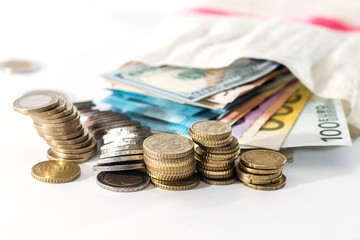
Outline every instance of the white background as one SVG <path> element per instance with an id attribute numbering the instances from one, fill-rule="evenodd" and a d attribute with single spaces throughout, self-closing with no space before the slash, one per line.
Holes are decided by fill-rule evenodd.
<path id="1" fill-rule="evenodd" d="M 12 110 L 12 102 L 26 91 L 41 89 L 51 89 L 64 92 L 77 100 L 100 99 L 104 93 L 99 86 L 100 80 L 99 74 L 113 70 L 130 57 L 146 39 L 147 30 L 164 17 L 194 3 L 189 0 L 173 1 L 27 1 L 0 0 L 0 61 L 12 59 L 28 59 L 38 62 L 42 69 L 37 73 L 26 75 L 7 75 L 0 73 L 0 105 L 1 113 L 0 136 L 1 155 L 0 194 L 0 239 L 132 239 L 136 238 L 165 239 L 360 239 L 360 167 L 359 156 L 360 138 L 354 139 L 353 147 L 315 148 L 304 148 L 295 150 L 295 162 L 286 166 L 284 172 L 288 179 L 287 187 L 279 191 L 265 192 L 249 189 L 238 183 L 228 186 L 212 186 L 202 183 L 197 189 L 181 192 L 169 192 L 149 186 L 146 190 L 133 193 L 117 193 L 104 190 L 96 184 L 96 175 L 91 168 L 95 160 L 81 165 L 82 174 L 79 180 L 66 184 L 53 185 L 41 183 L 31 178 L 30 170 L 33 165 L 46 159 L 47 144 L 37 135 L 30 119 Z"/>

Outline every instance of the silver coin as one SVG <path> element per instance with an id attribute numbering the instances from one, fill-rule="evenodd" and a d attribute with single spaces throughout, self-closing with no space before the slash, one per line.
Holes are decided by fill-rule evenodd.
<path id="1" fill-rule="evenodd" d="M 145 133 L 141 132 L 142 133 L 131 133 L 120 135 L 113 136 L 109 136 L 106 138 L 104 138 L 105 134 L 103 137 L 104 144 L 111 143 L 109 142 L 122 141 L 128 139 L 137 139 L 146 138 L 150 135 L 149 133 Z"/>
<path id="2" fill-rule="evenodd" d="M 144 156 L 143 154 L 139 154 L 135 155 L 119 156 L 113 157 L 109 157 L 96 160 L 98 165 L 111 164 L 115 163 L 132 162 L 136 162 L 140 161 L 143 162 Z"/>
<path id="3" fill-rule="evenodd" d="M 137 170 L 131 170 L 133 171 L 111 172 L 100 172 L 97 176 L 97 182 L 99 186 L 107 190 L 118 192 L 132 192 L 141 190 L 147 187 L 150 182 L 150 178 L 145 172 Z"/>
<path id="4" fill-rule="evenodd" d="M 103 137 L 104 139 L 118 137 L 130 135 L 138 135 L 145 134 L 149 135 L 150 133 L 150 129 L 148 128 L 139 128 L 137 129 L 129 129 L 119 132 L 110 132 L 108 131 Z"/>
<path id="5" fill-rule="evenodd" d="M 132 144 L 143 143 L 143 141 L 148 137 L 140 137 L 138 138 L 125 138 L 117 140 L 107 141 L 109 140 L 103 140 L 104 144 L 108 144 L 111 143 L 119 145 L 128 145 Z"/>
<path id="6" fill-rule="evenodd" d="M 123 145 L 111 144 L 107 144 L 101 147 L 101 151 L 102 153 L 106 153 L 114 151 L 128 150 L 139 149 L 143 149 L 143 145 L 142 143 L 139 143 L 135 144 Z"/>
<path id="7" fill-rule="evenodd" d="M 125 131 L 140 130 L 144 130 L 150 132 L 150 128 L 145 126 L 125 126 L 123 127 L 115 128 L 111 129 L 106 133 L 109 134 L 116 134 L 121 133 Z"/>
<path id="8" fill-rule="evenodd" d="M 113 171 L 120 171 L 133 170 L 146 168 L 144 163 L 127 164 L 123 164 L 115 163 L 115 164 L 103 165 L 97 165 L 93 166 L 93 170 L 96 171 L 106 171 L 104 172 Z"/>
<path id="9" fill-rule="evenodd" d="M 114 151 L 106 153 L 102 153 L 100 156 L 100 158 L 107 158 L 121 156 L 132 155 L 143 154 L 143 149 L 136 149 L 134 150 L 128 150 L 118 151 Z"/>
<path id="10" fill-rule="evenodd" d="M 140 123 L 136 121 L 128 121 L 128 120 L 126 121 L 118 122 L 110 124 L 105 125 L 97 128 L 92 129 L 91 131 L 96 138 L 101 137 L 109 130 L 113 128 L 117 128 L 123 126 L 132 126 L 137 125 L 135 126 L 140 126 Z"/>
<path id="11" fill-rule="evenodd" d="M 3 62 L 1 65 L 1 67 L 4 73 L 9 74 L 18 74 L 31 73 L 36 71 L 39 70 L 39 65 L 33 62 L 28 61 L 24 60 L 8 60 L 10 61 Z"/>

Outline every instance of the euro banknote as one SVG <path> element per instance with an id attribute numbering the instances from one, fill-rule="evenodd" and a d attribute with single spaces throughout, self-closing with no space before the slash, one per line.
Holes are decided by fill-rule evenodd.
<path id="1" fill-rule="evenodd" d="M 307 88 L 301 87 L 269 120 L 265 123 L 261 130 L 251 137 L 241 137 L 238 142 L 242 145 L 247 145 L 255 147 L 264 148 L 275 150 L 279 150 L 286 137 L 290 131 L 301 111 L 310 97 L 311 93 Z M 303 141 L 307 141 L 306 139 Z"/>

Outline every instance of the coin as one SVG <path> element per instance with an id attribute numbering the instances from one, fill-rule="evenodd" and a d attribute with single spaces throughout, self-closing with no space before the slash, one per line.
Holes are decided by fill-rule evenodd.
<path id="1" fill-rule="evenodd" d="M 175 191 L 179 191 L 188 190 L 195 188 L 200 183 L 200 179 L 198 175 L 197 174 L 193 174 L 192 176 L 188 178 L 183 180 L 171 181 L 166 181 L 160 180 L 153 178 L 151 178 L 152 183 L 153 181 L 154 186 L 165 190 Z"/>
<path id="2" fill-rule="evenodd" d="M 97 176 L 97 182 L 99 186 L 107 190 L 118 192 L 132 192 L 141 190 L 147 187 L 150 181 L 150 177 L 145 173 L 141 171 L 135 170 L 129 170 L 131 171 L 111 172 L 100 172 Z"/>
<path id="3" fill-rule="evenodd" d="M 189 130 L 189 136 L 193 135 L 199 137 L 213 139 L 222 139 L 227 137 L 231 134 L 232 130 L 230 125 L 227 124 L 220 121 L 211 120 L 208 120 L 204 121 L 200 121 L 192 125 Z"/>
<path id="4" fill-rule="evenodd" d="M 265 185 L 269 184 L 276 183 L 280 182 L 282 178 L 282 175 L 280 175 L 277 177 L 272 179 L 264 180 L 257 180 L 245 178 L 242 178 L 241 175 L 238 175 L 239 180 L 242 182 L 248 183 L 250 184 L 261 185 Z"/>
<path id="5" fill-rule="evenodd" d="M 53 108 L 43 112 L 33 113 L 29 114 L 31 118 L 35 119 L 40 118 L 42 118 L 56 114 L 65 110 L 66 106 L 66 101 L 62 98 L 59 97 L 59 102 L 57 106 Z"/>
<path id="6" fill-rule="evenodd" d="M 49 139 L 50 140 L 45 139 L 48 144 L 51 145 L 68 145 L 77 144 L 82 142 L 86 140 L 91 137 L 89 134 L 87 129 L 85 128 L 84 127 L 80 133 L 80 135 L 73 138 L 63 140 Z"/>
<path id="7" fill-rule="evenodd" d="M 143 154 L 140 154 L 136 155 L 120 156 L 114 157 L 104 158 L 97 160 L 97 164 L 101 165 L 102 164 L 119 163 L 123 162 L 136 161 L 143 160 L 144 158 Z"/>
<path id="8" fill-rule="evenodd" d="M 51 148 L 47 150 L 47 157 L 49 160 L 53 160 L 66 162 L 83 163 L 92 158 L 90 157 L 82 157 L 74 158 L 76 157 L 69 158 L 65 158 L 59 157 L 55 155 Z"/>
<path id="9" fill-rule="evenodd" d="M 236 170 L 238 177 L 244 179 L 248 179 L 258 181 L 256 180 L 261 181 L 270 180 L 275 178 L 281 175 L 281 172 L 273 173 L 275 174 L 263 175 L 251 174 L 244 171 L 239 167 L 239 164 L 237 164 L 236 166 Z"/>
<path id="10" fill-rule="evenodd" d="M 139 140 L 144 141 L 149 135 L 149 133 L 141 133 L 137 134 L 133 134 L 123 135 L 119 135 L 112 137 L 104 138 L 103 136 L 103 140 L 104 144 L 106 144 L 114 142 L 129 141 L 135 139 L 141 139 Z"/>
<path id="11" fill-rule="evenodd" d="M 281 179 L 278 183 L 269 184 L 265 185 L 260 185 L 252 184 L 244 182 L 243 183 L 245 186 L 253 189 L 260 190 L 268 191 L 281 189 L 282 188 L 286 185 L 286 180 L 287 182 L 285 175 L 281 175 L 282 178 Z"/>
<path id="12" fill-rule="evenodd" d="M 118 146 L 133 145 L 138 144 L 143 142 L 147 137 L 133 138 L 129 137 L 131 138 L 126 138 L 113 141 L 109 142 L 106 142 L 104 141 L 105 144 L 113 144 Z"/>
<path id="13" fill-rule="evenodd" d="M 224 179 L 210 179 L 203 177 L 201 177 L 201 180 L 206 183 L 213 185 L 229 185 L 235 183 L 237 181 L 236 177 L 232 177 Z"/>
<path id="14" fill-rule="evenodd" d="M 198 167 L 203 169 L 206 170 L 215 171 L 219 171 L 228 170 L 234 168 L 235 164 L 236 163 L 231 163 L 227 165 L 211 165 L 204 162 L 201 162 L 197 161 L 197 165 Z"/>
<path id="15" fill-rule="evenodd" d="M 240 163 L 241 161 L 240 167 L 243 171 L 254 174 L 265 175 L 274 174 L 278 172 L 281 172 L 283 170 L 284 166 L 278 169 L 273 169 L 267 170 L 251 168 L 247 167 L 244 165 L 243 164 L 241 160 Z"/>
<path id="16" fill-rule="evenodd" d="M 122 164 L 116 163 L 116 166 L 115 164 L 101 165 L 94 165 L 93 168 L 94 171 L 105 171 L 103 172 L 110 171 L 119 171 L 132 170 L 141 169 L 145 168 L 145 167 L 144 163 L 126 164 Z"/>
<path id="17" fill-rule="evenodd" d="M 72 144 L 67 144 L 63 145 L 59 144 L 55 144 L 49 141 L 47 143 L 52 147 L 55 149 L 76 149 L 86 147 L 90 145 L 93 139 L 88 133 L 85 140 L 81 142 Z"/>
<path id="18" fill-rule="evenodd" d="M 155 165 L 160 168 L 167 166 L 181 166 L 188 165 L 196 162 L 193 160 L 195 160 L 193 155 L 188 156 L 190 157 L 175 159 L 169 159 L 165 160 L 161 159 L 157 159 L 153 157 L 149 157 L 146 155 L 144 155 L 145 162 L 147 162 L 150 164 Z"/>
<path id="19" fill-rule="evenodd" d="M 229 178 L 234 176 L 234 169 L 225 170 L 221 171 L 211 171 L 200 168 L 197 168 L 198 174 L 203 177 L 211 179 L 222 179 Z"/>
<path id="20" fill-rule="evenodd" d="M 223 165 L 221 164 L 228 165 L 234 162 L 237 158 L 229 159 L 222 159 L 224 160 L 215 159 L 217 160 L 213 159 L 203 159 L 202 156 L 196 153 L 195 154 L 195 159 L 198 161 L 206 163 L 212 164 L 216 165 L 215 164 Z"/>
<path id="21" fill-rule="evenodd" d="M 207 160 L 224 160 L 237 158 L 240 152 L 240 150 L 236 152 L 228 154 L 212 154 L 204 152 L 198 148 L 196 148 L 196 151 L 198 155 L 201 155 L 202 159 Z"/>
<path id="22" fill-rule="evenodd" d="M 53 108 L 57 106 L 59 102 L 59 99 L 57 95 L 53 93 L 48 93 L 45 92 L 41 93 L 35 93 L 26 95 L 14 101 L 13 106 L 14 110 L 18 112 L 26 115 L 32 113 L 44 112 L 45 111 Z"/>
<path id="23" fill-rule="evenodd" d="M 143 130 L 149 132 L 151 131 L 149 127 L 143 126 L 125 126 L 127 127 L 122 127 L 110 129 L 107 133 L 110 134 L 114 134 L 121 133 L 125 131 L 138 130 Z"/>
<path id="24" fill-rule="evenodd" d="M 174 175 L 170 175 L 157 172 L 156 172 L 152 170 L 147 168 L 147 172 L 149 176 L 153 179 L 156 179 L 166 181 L 173 181 L 186 179 L 190 177 L 194 174 L 194 171 L 183 173 L 179 173 Z"/>
<path id="25" fill-rule="evenodd" d="M 242 161 L 245 166 L 258 169 L 277 169 L 283 167 L 286 162 L 286 157 L 280 153 L 274 151 L 268 150 L 253 150 L 246 152 L 240 156 L 242 160 Z"/>
<path id="26" fill-rule="evenodd" d="M 72 102 L 68 102 L 66 103 L 66 107 L 63 111 L 53 115 L 45 117 L 42 119 L 35 119 L 36 121 L 42 123 L 42 122 L 47 123 L 47 122 L 54 123 L 58 123 L 65 122 L 72 119 L 76 118 L 79 114 L 79 113 L 75 107 L 70 103 Z"/>
<path id="27" fill-rule="evenodd" d="M 84 133 L 84 128 L 81 126 L 80 130 L 77 131 L 72 133 L 68 133 L 67 135 L 58 135 L 54 134 L 50 135 L 46 134 L 39 134 L 43 139 L 51 141 L 58 140 L 71 140 L 76 138 L 80 136 Z"/>
<path id="28" fill-rule="evenodd" d="M 42 182 L 51 183 L 64 183 L 76 180 L 80 175 L 80 168 L 77 164 L 69 162 L 57 161 L 49 160 L 51 161 L 46 161 L 38 163 L 32 167 L 31 171 L 31 175 L 37 180 Z"/>
<path id="29" fill-rule="evenodd" d="M 193 142 L 189 139 L 180 135 L 167 133 L 159 133 L 161 134 L 156 134 L 149 137 L 143 142 L 144 152 L 146 155 L 155 156 L 162 158 L 175 158 L 184 157 L 190 155 L 194 150 L 194 146 Z"/>
<path id="30" fill-rule="evenodd" d="M 160 168 L 158 166 L 149 164 L 147 162 L 146 167 L 154 173 L 156 173 L 161 174 L 169 176 L 175 176 L 185 174 L 195 173 L 194 172 L 196 169 L 196 164 L 194 163 L 187 165 L 179 166 L 181 167 L 175 166 L 170 166 L 166 167 L 164 166 Z"/>
<path id="31" fill-rule="evenodd" d="M 139 154 L 143 154 L 143 149 L 134 149 L 136 150 L 131 150 L 115 151 L 107 153 L 104 153 L 100 155 L 100 158 L 107 158 L 119 156 L 132 155 Z"/>
<path id="32" fill-rule="evenodd" d="M 143 149 L 142 143 L 137 143 L 139 144 L 120 145 L 114 144 L 109 144 L 105 145 L 100 148 L 101 149 L 101 153 L 104 154 L 111 152 L 118 151 L 128 150 Z"/>
<path id="33" fill-rule="evenodd" d="M 1 64 L 2 70 L 7 74 L 18 74 L 29 73 L 37 71 L 39 69 L 39 65 L 33 62 L 22 60 L 10 60 Z"/>
<path id="34" fill-rule="evenodd" d="M 240 148 L 238 142 L 238 141 L 234 136 L 232 139 L 232 142 L 228 145 L 220 147 L 207 147 L 199 145 L 198 147 L 205 152 L 210 153 L 225 154 L 234 152 L 239 150 Z"/>
<path id="35" fill-rule="evenodd" d="M 69 154 L 85 154 L 96 150 L 96 140 L 93 138 L 91 138 L 90 144 L 88 146 L 84 146 L 80 148 L 75 149 L 61 148 L 54 148 L 55 151 L 60 153 Z"/>

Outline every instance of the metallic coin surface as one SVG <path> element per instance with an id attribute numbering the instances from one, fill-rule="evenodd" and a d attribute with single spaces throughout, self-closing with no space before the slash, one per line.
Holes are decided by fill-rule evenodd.
<path id="1" fill-rule="evenodd" d="M 43 112 L 33 113 L 28 114 L 30 115 L 30 116 L 33 120 L 41 118 L 40 119 L 50 116 L 56 114 L 65 110 L 66 106 L 66 101 L 62 98 L 59 97 L 59 102 L 57 106 L 53 108 Z"/>
<path id="2" fill-rule="evenodd" d="M 233 163 L 226 165 L 214 165 L 208 164 L 204 162 L 201 162 L 197 161 L 197 164 L 198 168 L 201 168 L 205 170 L 216 171 L 221 171 L 226 170 L 233 169 L 235 165 L 235 163 Z"/>
<path id="3" fill-rule="evenodd" d="M 143 144 L 144 148 L 144 152 L 145 154 L 159 157 L 164 158 L 175 158 L 184 157 L 190 155 L 194 150 L 194 146 L 193 142 L 189 139 L 180 135 L 167 133 L 159 133 L 161 134 L 156 134 L 146 138 Z"/>
<path id="4" fill-rule="evenodd" d="M 70 158 L 65 158 L 56 156 L 53 152 L 51 148 L 47 150 L 47 158 L 50 160 L 62 161 L 67 162 L 71 162 L 79 164 L 79 163 L 83 163 L 91 159 L 93 157 L 84 157 L 74 158 L 76 157 Z"/>
<path id="5" fill-rule="evenodd" d="M 51 183 L 64 183 L 76 180 L 80 175 L 80 168 L 77 164 L 69 162 L 57 161 L 49 160 L 51 161 L 47 161 L 41 162 L 33 166 L 31 170 L 31 175 L 37 180 L 42 182 Z"/>
<path id="6" fill-rule="evenodd" d="M 277 190 L 283 188 L 286 184 L 287 181 L 285 175 L 281 175 L 281 177 L 282 177 L 280 181 L 276 183 L 264 185 L 260 185 L 252 184 L 244 182 L 243 183 L 245 186 L 253 189 L 266 191 Z"/>
<path id="7" fill-rule="evenodd" d="M 179 191 L 188 190 L 195 188 L 200 183 L 200 179 L 198 175 L 197 174 L 193 174 L 192 176 L 186 179 L 174 181 L 166 181 L 160 180 L 153 178 L 151 178 L 152 183 L 153 181 L 154 186 L 165 190 L 175 191 Z"/>
<path id="8" fill-rule="evenodd" d="M 148 174 L 151 178 L 166 181 L 172 181 L 186 179 L 190 177 L 194 174 L 194 171 L 190 171 L 185 173 L 179 173 L 171 175 L 165 174 L 158 172 L 152 171 L 151 169 L 147 169 L 147 172 Z"/>
<path id="9" fill-rule="evenodd" d="M 44 93 L 35 93 L 26 95 L 14 101 L 13 106 L 14 110 L 18 112 L 26 115 L 30 113 L 41 112 L 51 109 L 57 106 L 59 102 L 59 98 L 56 94 L 43 92 Z"/>
<path id="10" fill-rule="evenodd" d="M 94 165 L 93 168 L 94 171 L 121 171 L 132 170 L 141 169 L 145 168 L 145 164 L 143 163 L 126 164 L 122 164 L 116 163 L 115 164 L 101 165 Z"/>
<path id="11" fill-rule="evenodd" d="M 100 164 L 105 164 L 118 163 L 125 162 L 136 161 L 143 160 L 144 158 L 143 154 L 139 154 L 137 155 L 119 156 L 115 157 L 103 158 L 97 160 L 97 164 L 102 165 Z"/>
<path id="12" fill-rule="evenodd" d="M 242 182 L 249 183 L 249 184 L 262 185 L 266 185 L 274 183 L 277 183 L 281 181 L 282 179 L 282 175 L 280 175 L 277 177 L 272 179 L 266 180 L 257 180 L 245 178 L 240 178 L 242 177 L 238 175 L 239 180 Z"/>
<path id="13" fill-rule="evenodd" d="M 141 190 L 145 188 L 149 185 L 150 178 L 145 172 L 136 170 L 130 170 L 132 171 L 110 172 L 100 172 L 97 176 L 97 182 L 99 186 L 107 190 L 118 192 L 132 192 Z"/>
<path id="14" fill-rule="evenodd" d="M 220 121 L 211 120 L 208 120 L 204 121 L 200 121 L 194 124 L 190 127 L 190 131 L 196 136 L 205 138 L 218 139 L 222 139 L 227 137 L 227 136 L 231 135 L 232 130 L 230 125 Z M 191 136 L 191 133 L 188 134 Z"/>
<path id="15" fill-rule="evenodd" d="M 252 151 L 248 151 L 241 155 L 242 162 L 248 167 L 259 169 L 274 169 L 281 168 L 286 162 L 286 157 L 282 154 L 278 152 L 270 150 L 250 150 Z"/>
<path id="16" fill-rule="evenodd" d="M 121 145 L 121 146 L 115 144 L 109 145 L 111 144 L 103 145 L 101 148 L 101 153 L 104 154 L 117 151 L 130 150 L 143 149 L 142 143 L 138 143 L 140 144 Z"/>
<path id="17" fill-rule="evenodd" d="M 273 174 L 265 175 L 260 175 L 248 173 L 242 170 L 239 166 L 239 164 L 237 164 L 236 167 L 236 172 L 239 178 L 244 179 L 246 179 L 258 181 L 263 181 L 270 180 L 276 178 L 282 174 L 281 172 L 277 172 Z"/>
<path id="18" fill-rule="evenodd" d="M 7 61 L 1 64 L 1 67 L 4 73 L 9 74 L 16 74 L 31 73 L 36 71 L 39 69 L 39 65 L 33 62 L 22 60 L 9 60 L 11 61 Z"/>
<path id="19" fill-rule="evenodd" d="M 284 167 L 284 166 L 280 168 L 276 169 L 271 169 L 267 170 L 263 169 L 258 169 L 246 167 L 242 162 L 241 160 L 240 163 L 240 168 L 244 171 L 248 173 L 261 175 L 265 175 L 274 174 L 282 171 Z"/>
<path id="20" fill-rule="evenodd" d="M 207 147 L 199 145 L 198 147 L 202 150 L 208 153 L 219 153 L 217 154 L 231 153 L 239 150 L 240 149 L 238 141 L 235 137 L 233 137 L 232 142 L 228 145 L 220 147 Z"/>
<path id="21" fill-rule="evenodd" d="M 236 179 L 238 178 L 234 177 L 223 179 L 210 179 L 203 177 L 201 177 L 201 180 L 204 182 L 208 184 L 215 185 L 229 185 L 234 183 L 238 180 Z"/>
<path id="22" fill-rule="evenodd" d="M 107 153 L 102 154 L 101 153 L 100 158 L 107 158 L 121 156 L 132 155 L 143 154 L 143 149 L 137 149 L 133 150 L 129 150 L 115 151 Z"/>

